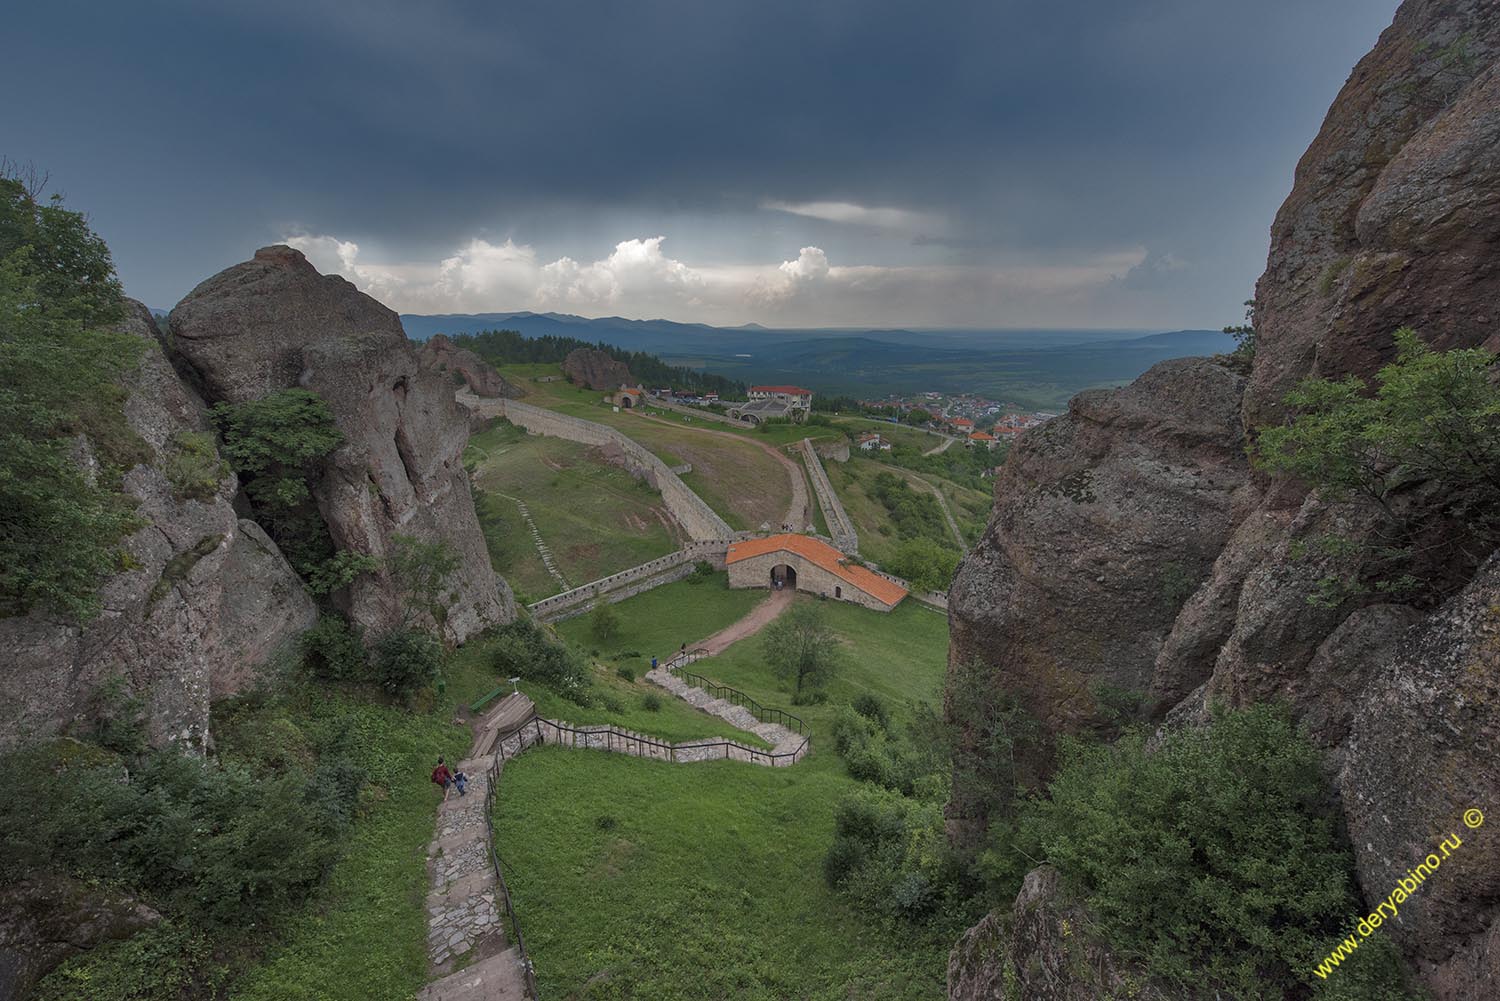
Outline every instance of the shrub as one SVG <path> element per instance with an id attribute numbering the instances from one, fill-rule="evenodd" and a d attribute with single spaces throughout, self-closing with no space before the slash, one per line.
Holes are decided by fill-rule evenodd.
<path id="1" fill-rule="evenodd" d="M 713 579 L 716 573 L 711 563 L 700 560 L 695 563 L 693 571 L 686 579 L 691 584 L 700 584 Z"/>
<path id="2" fill-rule="evenodd" d="M 1032 856 L 1045 856 L 1086 899 L 1106 938 L 1120 952 L 1143 957 L 1153 974 L 1197 985 L 1213 985 L 1243 998 L 1279 998 L 1311 984 L 1311 969 L 1358 907 L 1352 881 L 1352 853 L 1336 836 L 1336 820 L 1328 806 L 1316 749 L 1296 733 L 1284 712 L 1261 706 L 1235 713 L 1217 712 L 1210 728 L 1173 733 L 1154 753 L 1147 753 L 1144 735 L 1132 732 L 1111 748 L 1065 741 L 1061 767 L 1049 787 L 1050 800 L 1036 804 L 1022 819 L 1022 836 Z"/>
<path id="3" fill-rule="evenodd" d="M 183 432 L 173 437 L 171 449 L 162 460 L 162 468 L 179 499 L 208 500 L 214 496 L 220 483 L 229 471 L 229 467 L 219 456 L 213 437 L 209 434 L 198 432 Z"/>
<path id="4" fill-rule="evenodd" d="M 659 712 L 662 707 L 662 699 L 656 692 L 648 692 L 641 697 L 641 708 L 646 711 L 651 712 Z"/>
<path id="5" fill-rule="evenodd" d="M 1261 469 L 1299 478 L 1331 499 L 1357 502 L 1376 512 L 1384 526 L 1372 542 L 1344 541 L 1347 548 L 1369 557 L 1374 579 L 1344 578 L 1327 581 L 1325 591 L 1336 598 L 1373 591 L 1406 591 L 1451 575 L 1455 565 L 1472 570 L 1479 556 L 1500 541 L 1500 385 L 1494 381 L 1496 354 L 1483 349 L 1432 352 L 1410 328 L 1396 331 L 1397 360 L 1379 371 L 1374 395 L 1364 381 L 1352 375 L 1339 382 L 1318 378 L 1306 379 L 1284 399 L 1295 414 L 1285 425 L 1261 429 L 1253 456 Z M 1427 537 L 1417 546 L 1422 524 L 1428 518 L 1445 518 L 1450 529 L 1435 534 L 1444 541 L 1435 546 Z M 1413 551 L 1424 548 L 1423 563 L 1413 562 Z M 1413 489 L 1423 484 L 1438 488 L 1424 492 Z"/>
<path id="6" fill-rule="evenodd" d="M 441 645 L 426 633 L 410 629 L 396 629 L 386 634 L 377 641 L 374 648 L 374 663 L 376 678 L 387 691 L 400 696 L 408 695 L 428 685 L 438 678 L 444 663 L 444 655 Z"/>
<path id="7" fill-rule="evenodd" d="M 868 910 L 897 920 L 916 921 L 928 917 L 942 901 L 959 898 L 961 871 L 946 844 L 941 803 L 917 803 L 890 794 L 868 791 L 847 795 L 835 806 L 835 835 L 822 863 L 824 880 Z"/>
<path id="8" fill-rule="evenodd" d="M 855 697 L 851 705 L 854 711 L 867 719 L 874 721 L 883 730 L 889 730 L 890 726 L 889 714 L 882 700 L 874 694 L 869 692 L 864 692 Z"/>
<path id="9" fill-rule="evenodd" d="M 371 676 L 365 650 L 358 634 L 343 618 L 335 615 L 323 615 L 312 628 L 303 633 L 299 641 L 304 666 L 313 676 L 323 680 L 338 681 L 368 681 Z"/>
<path id="10" fill-rule="evenodd" d="M 620 714 L 625 711 L 624 705 L 619 698 L 612 693 L 606 693 L 600 697 L 600 705 L 607 711 L 616 714 Z"/>
<path id="11" fill-rule="evenodd" d="M 628 666 L 622 665 L 616 668 L 616 675 L 628 683 L 634 683 L 636 676 L 634 670 Z"/>
<path id="12" fill-rule="evenodd" d="M 307 581 L 308 590 L 315 595 L 326 595 L 348 586 L 361 574 L 379 571 L 381 561 L 375 556 L 348 550 L 340 550 L 328 559 L 311 567 Z"/>
<path id="13" fill-rule="evenodd" d="M 515 675 L 544 684 L 572 700 L 586 699 L 591 677 L 588 667 L 576 653 L 553 639 L 531 619 L 520 618 L 495 631 L 494 666 L 503 676 Z"/>

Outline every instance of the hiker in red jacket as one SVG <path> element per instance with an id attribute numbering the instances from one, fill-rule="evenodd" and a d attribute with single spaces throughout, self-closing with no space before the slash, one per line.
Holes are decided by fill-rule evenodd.
<path id="1" fill-rule="evenodd" d="M 443 790 L 443 802 L 447 801 L 450 789 L 453 783 L 453 774 L 445 763 L 444 758 L 440 756 L 431 776 L 432 782 L 441 786 Z"/>

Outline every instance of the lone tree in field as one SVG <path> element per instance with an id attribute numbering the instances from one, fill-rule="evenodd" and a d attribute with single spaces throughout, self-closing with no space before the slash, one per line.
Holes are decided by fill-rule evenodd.
<path id="1" fill-rule="evenodd" d="M 590 631 L 595 640 L 601 643 L 608 643 L 613 641 L 619 636 L 621 625 L 619 615 L 610 603 L 606 600 L 602 600 L 594 606 L 590 616 Z"/>
<path id="2" fill-rule="evenodd" d="M 797 604 L 769 625 L 763 633 L 763 653 L 778 677 L 794 682 L 794 701 L 801 701 L 804 692 L 822 688 L 842 667 L 842 656 L 837 638 L 827 624 L 820 610 L 812 604 Z"/>

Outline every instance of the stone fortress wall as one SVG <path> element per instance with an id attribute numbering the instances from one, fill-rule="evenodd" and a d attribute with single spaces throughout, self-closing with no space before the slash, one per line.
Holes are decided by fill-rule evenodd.
<path id="1" fill-rule="evenodd" d="M 643 592 L 688 576 L 699 561 L 708 562 L 717 569 L 723 570 L 728 549 L 733 542 L 751 537 L 751 533 L 738 533 L 722 538 L 691 543 L 682 549 L 648 562 L 584 584 L 565 592 L 542 599 L 526 607 L 538 621 L 555 622 L 588 612 L 599 601 L 614 603 Z"/>
<path id="2" fill-rule="evenodd" d="M 836 548 L 847 554 L 854 555 L 858 554 L 858 537 L 853 525 L 832 487 L 818 455 L 810 439 L 802 439 L 800 445 L 813 487 Z"/>
<path id="3" fill-rule="evenodd" d="M 660 492 L 669 513 L 693 542 L 725 539 L 734 536 L 734 530 L 654 454 L 624 434 L 605 425 L 512 400 L 500 399 L 483 399 L 462 393 L 459 401 L 476 413 L 486 416 L 502 416 L 531 433 L 547 435 L 599 447 L 621 457 L 626 468 L 643 478 Z"/>

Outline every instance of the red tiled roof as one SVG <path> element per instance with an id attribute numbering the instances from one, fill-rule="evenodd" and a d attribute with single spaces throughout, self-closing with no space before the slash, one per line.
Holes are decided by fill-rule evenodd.
<path id="1" fill-rule="evenodd" d="M 758 392 L 778 393 L 792 395 L 811 395 L 811 391 L 796 386 L 774 385 L 762 385 L 758 386 L 751 386 L 749 391 Z"/>
<path id="2" fill-rule="evenodd" d="M 961 418 L 955 418 L 950 421 L 954 426 L 961 427 L 967 426 L 972 427 L 974 423 L 971 419 Z"/>
<path id="3" fill-rule="evenodd" d="M 780 534 L 763 538 L 734 543 L 729 547 L 725 564 L 731 564 L 750 558 L 780 551 L 792 553 L 837 576 L 885 604 L 893 606 L 903 599 L 908 592 L 905 588 L 859 565 L 842 562 L 846 557 L 834 547 L 808 536 L 793 534 Z"/>
<path id="4" fill-rule="evenodd" d="M 983 432 L 974 432 L 969 435 L 969 440 L 980 441 L 991 441 L 996 440 L 993 435 Z"/>

